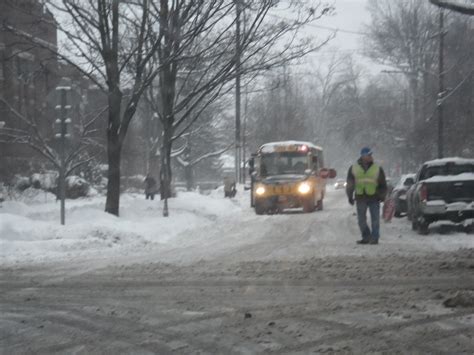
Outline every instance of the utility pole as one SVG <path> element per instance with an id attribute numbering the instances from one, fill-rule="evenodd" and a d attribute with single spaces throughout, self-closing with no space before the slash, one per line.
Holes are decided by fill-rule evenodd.
<path id="1" fill-rule="evenodd" d="M 244 114 L 243 126 L 242 135 L 242 164 L 243 170 L 241 176 L 242 174 L 242 181 L 241 181 L 244 185 L 246 182 L 246 168 L 245 170 L 246 162 L 246 146 L 247 142 L 246 138 L 247 138 L 246 134 L 247 130 L 247 126 L 248 104 L 248 88 L 249 87 L 245 86 L 245 93 Z"/>
<path id="2" fill-rule="evenodd" d="M 240 4 L 240 0 L 234 0 L 236 7 L 236 46 L 235 50 L 236 62 L 235 64 L 236 68 L 236 79 L 235 83 L 236 87 L 235 102 L 236 127 L 235 136 L 235 170 L 236 182 L 241 182 L 241 172 L 240 174 L 241 166 L 241 82 L 240 77 L 241 55 L 240 20 L 241 8 Z"/>
<path id="3" fill-rule="evenodd" d="M 59 171 L 58 192 L 61 205 L 60 210 L 60 215 L 61 225 L 65 225 L 65 208 L 66 186 L 66 168 L 65 164 L 66 150 L 66 139 L 70 138 L 69 127 L 71 123 L 71 119 L 68 117 L 71 109 L 71 106 L 67 104 L 67 92 L 71 90 L 71 87 L 67 86 L 58 86 L 56 89 L 60 96 L 60 104 L 56 106 L 56 109 L 59 113 L 59 117 L 55 120 L 56 130 L 55 137 L 59 142 L 59 146 L 60 164 Z"/>
<path id="4" fill-rule="evenodd" d="M 444 80 L 444 35 L 445 37 L 444 28 L 444 13 L 443 9 L 440 9 L 439 16 L 439 84 L 437 105 L 438 119 L 438 158 L 443 158 L 444 154 L 443 129 L 444 124 L 443 109 L 443 99 L 445 95 Z"/>

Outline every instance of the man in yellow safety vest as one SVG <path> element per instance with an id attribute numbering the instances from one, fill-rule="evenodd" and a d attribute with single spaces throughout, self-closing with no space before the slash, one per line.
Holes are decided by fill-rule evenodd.
<path id="1" fill-rule="evenodd" d="M 384 200 L 387 193 L 387 185 L 384 171 L 380 166 L 374 163 L 372 154 L 372 150 L 368 147 L 364 147 L 361 151 L 360 157 L 356 163 L 349 168 L 347 178 L 346 191 L 350 205 L 356 203 L 358 222 L 362 237 L 362 239 L 356 242 L 359 244 L 378 244 L 380 233 L 380 202 Z M 367 223 L 367 208 L 371 216 L 371 229 Z"/>

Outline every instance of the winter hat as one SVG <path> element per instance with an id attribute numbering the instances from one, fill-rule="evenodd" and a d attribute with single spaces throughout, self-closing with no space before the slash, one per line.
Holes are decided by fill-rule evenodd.
<path id="1" fill-rule="evenodd" d="M 372 151 L 370 147 L 365 147 L 361 149 L 360 155 L 363 156 L 368 156 L 372 155 Z"/>

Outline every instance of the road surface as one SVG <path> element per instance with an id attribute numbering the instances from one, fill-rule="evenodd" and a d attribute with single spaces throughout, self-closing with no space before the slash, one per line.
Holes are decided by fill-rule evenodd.
<path id="1" fill-rule="evenodd" d="M 358 233 L 353 209 L 347 205 L 343 192 L 337 191 L 328 195 L 324 211 L 310 214 L 294 213 L 272 216 L 256 216 L 250 211 L 222 219 L 216 218 L 214 223 L 179 236 L 180 242 L 164 248 L 139 251 L 133 255 L 105 261 L 100 268 L 97 261 L 56 262 L 3 267 L 0 271 L 0 354 L 218 354 L 399 353 L 474 353 L 474 251 L 470 243 L 449 240 L 450 232 L 422 237 L 415 236 L 401 221 L 383 226 L 381 244 L 357 246 Z"/>

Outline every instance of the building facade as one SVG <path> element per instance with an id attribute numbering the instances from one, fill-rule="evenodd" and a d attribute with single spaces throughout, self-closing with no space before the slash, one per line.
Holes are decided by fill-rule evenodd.
<path id="1" fill-rule="evenodd" d="M 58 49 L 58 31 L 53 14 L 44 7 L 40 0 L 0 0 L 0 122 L 4 122 L 4 128 L 22 131 L 38 130 L 47 142 L 54 147 L 54 122 L 56 118 L 55 106 L 59 103 L 55 88 L 66 83 L 74 89 L 74 98 L 72 114 L 73 126 L 78 126 L 78 120 L 88 120 L 93 113 L 104 107 L 105 97 L 77 69 L 58 60 L 56 53 Z M 0 139 L 0 181 L 17 173 L 23 173 L 27 170 L 34 170 L 45 163 L 32 148 L 24 144 L 3 143 Z M 104 122 L 97 121 L 96 127 L 100 132 Z M 33 126 L 25 121 L 34 122 Z"/>

